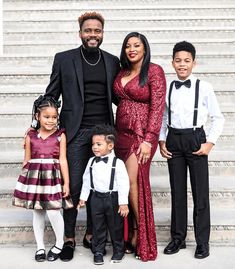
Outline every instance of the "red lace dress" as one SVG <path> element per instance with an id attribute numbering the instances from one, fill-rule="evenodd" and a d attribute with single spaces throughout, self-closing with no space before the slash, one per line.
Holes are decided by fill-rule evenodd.
<path id="1" fill-rule="evenodd" d="M 132 153 L 137 154 L 137 150 L 142 141 L 146 141 L 152 143 L 151 156 L 149 160 L 146 164 L 139 164 L 138 173 L 138 196 L 139 218 L 137 248 L 137 254 L 141 259 L 142 261 L 155 260 L 157 256 L 157 246 L 151 194 L 151 189 L 149 177 L 150 167 L 151 161 L 157 148 L 159 134 L 161 126 L 165 101 L 166 87 L 166 82 L 163 69 L 158 65 L 150 63 L 148 75 L 148 80 L 146 84 L 142 89 L 139 85 L 139 75 L 130 80 L 123 88 L 121 80 L 125 73 L 125 70 L 121 70 L 114 83 L 114 92 L 119 100 L 116 116 L 117 142 L 116 145 L 116 154 L 125 162 Z"/>

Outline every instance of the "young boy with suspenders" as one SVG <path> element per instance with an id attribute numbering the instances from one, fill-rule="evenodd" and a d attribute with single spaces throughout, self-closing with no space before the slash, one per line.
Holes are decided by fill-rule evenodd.
<path id="1" fill-rule="evenodd" d="M 166 106 L 159 140 L 160 152 L 163 157 L 167 158 L 170 181 L 172 201 L 171 224 L 171 241 L 164 250 L 164 254 L 173 254 L 186 247 L 185 240 L 187 232 L 187 168 L 189 170 L 193 200 L 194 204 L 193 217 L 195 236 L 197 247 L 195 253 L 195 258 L 201 259 L 209 256 L 210 217 L 209 194 L 208 154 L 222 132 L 224 121 L 212 85 L 207 82 L 198 80 L 192 73 L 193 68 L 196 64 L 195 59 L 196 51 L 194 46 L 188 42 L 184 41 L 176 44 L 173 49 L 173 59 L 172 64 L 176 72 L 178 79 L 171 82 L 169 90 L 166 99 Z M 206 135 L 203 127 L 207 120 L 208 114 L 210 117 L 210 126 L 208 134 Z"/>
<path id="2" fill-rule="evenodd" d="M 115 139 L 115 133 L 113 127 L 106 125 L 98 125 L 94 130 L 92 140 L 92 150 L 95 156 L 95 157 L 90 158 L 83 176 L 83 183 L 80 198 L 79 206 L 83 206 L 87 200 L 91 190 L 91 211 L 93 227 L 92 247 L 92 251 L 94 254 L 94 264 L 99 265 L 104 264 L 103 256 L 105 253 L 105 246 L 107 239 L 107 228 L 108 228 L 113 247 L 113 254 L 110 260 L 115 263 L 121 262 L 124 255 L 123 222 L 123 217 L 127 216 L 129 212 L 128 207 L 129 183 L 129 179 L 124 162 L 117 158 L 112 151 L 114 147 Z"/>

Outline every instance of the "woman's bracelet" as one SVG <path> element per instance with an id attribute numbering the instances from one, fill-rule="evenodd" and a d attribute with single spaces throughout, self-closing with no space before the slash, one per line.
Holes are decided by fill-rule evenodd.
<path id="1" fill-rule="evenodd" d="M 152 144 L 150 142 L 144 141 L 143 142 L 143 143 L 150 147 L 151 148 L 152 148 Z"/>

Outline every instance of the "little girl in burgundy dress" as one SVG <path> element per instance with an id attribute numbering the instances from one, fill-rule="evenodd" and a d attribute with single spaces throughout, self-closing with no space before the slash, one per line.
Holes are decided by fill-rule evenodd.
<path id="1" fill-rule="evenodd" d="M 25 142 L 25 152 L 22 171 L 17 182 L 13 197 L 13 205 L 33 210 L 33 228 L 37 246 L 37 250 L 35 254 L 35 260 L 41 262 L 46 260 L 51 261 L 58 259 L 63 245 L 64 223 L 60 210 L 62 207 L 62 197 L 68 197 L 69 193 L 69 175 L 66 154 L 66 137 L 63 130 L 58 130 L 58 109 L 60 106 L 60 102 L 56 101 L 53 97 L 41 96 L 34 102 L 33 111 L 33 117 L 37 123 L 35 129 L 31 129 L 27 134 Z M 52 246 L 47 255 L 46 254 L 43 238 L 45 225 L 45 216 L 47 215 L 50 221 L 56 237 L 56 244 Z"/>

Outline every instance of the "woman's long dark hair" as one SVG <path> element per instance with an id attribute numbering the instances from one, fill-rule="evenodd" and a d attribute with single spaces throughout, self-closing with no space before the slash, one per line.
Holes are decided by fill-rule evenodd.
<path id="1" fill-rule="evenodd" d="M 123 42 L 121 51 L 120 58 L 121 66 L 122 68 L 130 71 L 131 69 L 131 64 L 128 59 L 125 52 L 126 47 L 128 40 L 132 37 L 136 37 L 140 39 L 144 46 L 145 52 L 144 57 L 141 68 L 140 72 L 139 81 L 139 85 L 142 87 L 146 84 L 148 75 L 148 71 L 150 62 L 150 47 L 147 39 L 144 35 L 137 32 L 130 32 L 125 38 Z"/>

